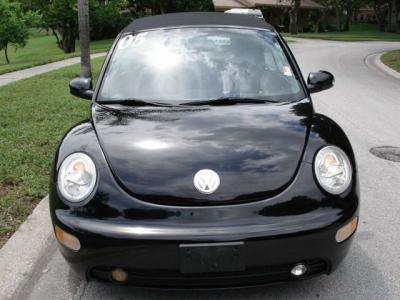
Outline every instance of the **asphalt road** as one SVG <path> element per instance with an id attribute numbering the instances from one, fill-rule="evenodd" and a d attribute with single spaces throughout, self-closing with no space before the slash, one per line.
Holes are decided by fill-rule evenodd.
<path id="1" fill-rule="evenodd" d="M 316 111 L 330 116 L 342 126 L 352 142 L 359 165 L 362 201 L 360 224 L 353 246 L 347 258 L 336 273 L 306 281 L 260 288 L 255 288 L 213 291 L 171 291 L 147 290 L 92 282 L 88 283 L 79 280 L 69 269 L 57 250 L 56 241 L 51 241 L 45 255 L 37 266 L 30 279 L 17 296 L 21 299 L 195 299 L 229 299 L 302 298 L 341 299 L 400 299 L 400 163 L 392 162 L 377 158 L 368 152 L 372 146 L 400 146 L 400 81 L 368 67 L 364 58 L 370 54 L 386 50 L 400 48 L 400 43 L 371 42 L 355 43 L 334 42 L 311 40 L 302 40 L 290 45 L 305 75 L 314 70 L 330 70 L 336 77 L 336 85 L 333 89 L 317 94 L 313 97 Z"/>

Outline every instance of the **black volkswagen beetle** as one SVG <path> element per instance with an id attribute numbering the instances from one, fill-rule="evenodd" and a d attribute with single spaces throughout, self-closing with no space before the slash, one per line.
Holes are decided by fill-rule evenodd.
<path id="1" fill-rule="evenodd" d="M 145 286 L 184 288 L 241 286 L 302 279 L 333 272 L 347 253 L 358 223 L 359 192 L 356 163 L 350 142 L 340 127 L 328 117 L 314 112 L 310 94 L 333 87 L 334 79 L 330 73 L 323 71 L 311 73 L 306 84 L 293 56 L 283 39 L 269 24 L 252 17 L 214 13 L 183 13 L 143 18 L 135 21 L 119 35 L 106 59 L 95 89 L 88 79 L 73 79 L 69 85 L 72 94 L 92 101 L 90 119 L 75 126 L 64 137 L 56 154 L 50 189 L 51 216 L 61 251 L 71 266 L 88 280 L 108 281 Z"/>

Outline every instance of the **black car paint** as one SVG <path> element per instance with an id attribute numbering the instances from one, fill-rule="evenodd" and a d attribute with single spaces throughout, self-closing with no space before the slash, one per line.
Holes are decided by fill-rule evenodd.
<path id="1" fill-rule="evenodd" d="M 300 163 L 313 110 L 308 99 L 300 102 L 284 104 L 254 105 L 243 105 L 208 107 L 136 108 L 125 109 L 120 107 L 116 109 L 94 105 L 92 109 L 93 123 L 101 146 L 108 163 L 119 183 L 137 199 L 164 204 L 186 205 L 225 204 L 260 200 L 278 193 L 290 184 Z M 193 185 L 193 177 L 197 171 L 204 168 L 215 170 L 222 178 L 220 188 L 211 195 L 200 194 Z M 141 145 L 147 141 L 162 149 L 149 149 Z M 290 140 L 290 146 L 286 143 Z"/>
<path id="2" fill-rule="evenodd" d="M 357 170 L 354 168 L 353 177 L 353 184 L 349 190 L 338 196 L 329 195 L 323 189 L 319 188 L 313 177 L 312 163 L 317 149 L 327 145 L 335 145 L 346 151 L 355 167 L 355 159 L 349 143 L 342 130 L 330 119 L 324 116 L 315 114 L 306 149 L 301 161 L 296 177 L 289 187 L 277 195 L 261 200 L 248 203 L 210 206 L 164 205 L 143 201 L 132 196 L 119 184 L 108 164 L 99 143 L 91 121 L 87 121 L 73 128 L 64 138 L 57 153 L 50 187 L 53 218 L 58 213 L 66 213 L 72 216 L 111 221 L 123 218 L 128 220 L 151 221 L 172 219 L 187 222 L 195 220 L 197 225 L 207 220 L 206 224 L 211 224 L 213 214 L 216 222 L 224 221 L 224 214 L 233 221 L 240 216 L 248 216 L 246 221 L 253 220 L 254 215 L 283 217 L 288 217 L 287 221 L 293 222 L 300 221 L 295 232 L 306 230 L 311 225 L 307 223 L 307 217 L 304 223 L 300 220 L 292 219 L 293 216 L 308 213 L 312 213 L 321 208 L 331 208 L 332 216 L 338 215 L 347 219 L 355 214 L 358 206 L 358 189 Z M 56 186 L 57 171 L 65 158 L 73 152 L 83 152 L 89 154 L 95 162 L 99 175 L 99 179 L 96 192 L 88 198 L 92 200 L 82 207 L 73 208 L 59 193 Z M 321 229 L 326 225 L 327 216 L 320 216 Z M 261 218 L 261 224 L 266 224 L 267 219 Z M 252 208 L 247 211 L 239 208 Z M 297 184 L 300 180 L 304 184 Z M 279 222 L 275 222 L 279 229 Z M 352 208 L 348 213 L 347 208 Z"/>
<path id="3" fill-rule="evenodd" d="M 244 241 L 246 245 L 246 266 L 257 273 L 260 267 L 320 259 L 328 264 L 324 272 L 329 273 L 335 269 L 348 251 L 352 237 L 339 245 L 334 238 L 336 230 L 358 215 L 359 191 L 356 162 L 350 143 L 341 128 L 328 117 L 314 113 L 311 101 L 308 97 L 301 101 L 292 103 L 253 105 L 248 106 L 179 108 L 171 112 L 171 108 L 138 108 L 132 109 L 103 106 L 93 103 L 91 119 L 73 127 L 64 137 L 56 154 L 50 187 L 50 205 L 53 224 L 77 236 L 81 240 L 82 249 L 76 253 L 60 245 L 60 249 L 73 268 L 88 278 L 92 278 L 90 270 L 96 267 L 122 267 L 153 274 L 175 272 L 176 279 L 173 284 L 151 282 L 154 278 L 138 281 L 138 285 L 179 287 L 187 278 L 176 274 L 179 270 L 178 248 L 180 243 Z M 145 151 L 123 158 L 114 156 L 120 151 L 126 156 L 130 149 L 122 147 L 123 143 L 129 144 L 132 132 L 144 137 L 148 134 L 156 133 L 163 138 L 168 134 L 167 127 L 183 122 L 187 133 L 181 140 L 190 141 L 189 136 L 199 139 L 199 155 L 217 147 L 209 145 L 210 137 L 201 139 L 198 131 L 186 121 L 188 115 L 215 116 L 219 109 L 230 109 L 234 115 L 245 109 L 250 118 L 254 115 L 261 119 L 253 125 L 256 132 L 265 124 L 271 124 L 271 110 L 281 111 L 282 116 L 274 118 L 283 128 L 272 142 L 277 149 L 288 143 L 289 136 L 296 141 L 296 150 L 288 155 L 291 166 L 273 159 L 278 150 L 272 152 L 266 170 L 286 168 L 280 175 L 284 180 L 284 185 L 266 185 L 265 189 L 250 193 L 247 187 L 221 187 L 223 193 L 219 197 L 195 195 L 195 190 L 189 190 L 187 181 L 185 188 L 190 198 L 177 194 L 166 198 L 167 193 L 173 193 L 173 184 L 160 189 L 142 191 L 143 186 L 135 186 L 124 170 L 132 158 L 136 163 L 144 165 L 150 161 Z M 75 152 L 83 152 L 91 156 L 97 166 L 98 178 L 96 190 L 79 208 L 63 199 L 57 189 L 57 176 L 60 165 L 67 156 Z M 326 145 L 335 145 L 343 149 L 349 157 L 353 167 L 353 179 L 351 187 L 341 195 L 335 196 L 329 194 L 319 187 L 314 177 L 313 162 L 317 150 Z M 226 125 L 231 122 L 249 144 L 262 142 L 261 152 L 254 156 L 255 160 L 268 156 L 267 143 L 251 135 L 251 124 L 242 130 L 228 114 L 221 117 Z M 180 172 L 167 165 L 169 157 L 151 157 L 159 165 L 158 170 L 162 177 L 149 175 L 149 184 L 154 185 Z M 232 134 L 228 125 L 220 131 L 214 141 L 231 154 L 226 138 Z M 230 161 L 230 176 L 236 186 L 241 184 L 235 180 L 235 175 L 243 179 L 241 162 Z M 296 63 L 285 43 L 281 41 L 285 47 L 304 88 L 306 87 Z M 176 152 L 188 163 L 189 152 L 184 148 Z M 212 124 L 201 123 L 200 134 L 212 129 Z M 207 287 L 221 286 L 201 275 Z M 243 285 L 235 281 L 233 273 L 232 278 L 222 285 Z M 183 172 L 187 177 L 202 165 L 197 166 Z M 246 159 L 252 157 L 252 151 L 244 151 Z M 260 111 L 266 111 L 263 123 Z M 221 157 L 227 165 L 230 159 Z M 255 280 L 249 283 L 258 284 L 263 282 Z M 288 118 L 290 122 L 282 122 L 282 118 Z M 212 169 L 218 166 L 210 161 Z M 144 168 L 144 175 L 151 169 Z M 271 125 L 266 130 L 276 127 Z"/>

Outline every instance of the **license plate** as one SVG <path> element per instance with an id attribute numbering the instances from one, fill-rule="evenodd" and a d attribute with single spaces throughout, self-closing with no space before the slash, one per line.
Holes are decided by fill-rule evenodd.
<path id="1" fill-rule="evenodd" d="M 226 272 L 245 271 L 244 252 L 244 242 L 233 242 L 231 243 L 220 243 L 198 244 L 180 244 L 180 267 L 182 273 L 203 273 Z"/>

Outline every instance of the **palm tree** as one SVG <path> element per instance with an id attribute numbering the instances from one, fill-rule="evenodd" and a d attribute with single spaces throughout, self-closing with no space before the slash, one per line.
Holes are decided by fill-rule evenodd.
<path id="1" fill-rule="evenodd" d="M 90 37 L 89 4 L 89 0 L 78 0 L 78 8 L 79 30 L 79 34 L 81 53 L 81 77 L 86 78 L 91 78 L 92 74 L 91 70 L 90 49 Z"/>

